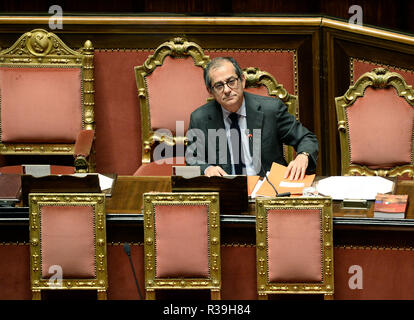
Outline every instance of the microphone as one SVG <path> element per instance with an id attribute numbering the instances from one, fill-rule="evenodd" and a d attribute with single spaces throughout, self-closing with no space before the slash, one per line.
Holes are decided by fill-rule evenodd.
<path id="1" fill-rule="evenodd" d="M 139 296 L 142 301 L 143 299 L 140 289 L 135 272 L 133 264 L 131 257 L 131 249 L 129 243 L 126 243 L 125 241 L 123 248 L 124 246 L 124 251 L 128 256 L 130 263 L 133 274 L 135 281 Z"/>
<path id="2" fill-rule="evenodd" d="M 264 173 L 265 175 L 265 179 L 271 186 L 275 192 L 276 197 L 290 197 L 291 195 L 291 193 L 289 192 L 282 193 L 278 193 L 277 189 L 275 187 L 272 182 L 268 179 L 267 175 L 262 165 L 261 158 L 259 162 L 260 162 L 261 169 Z M 248 134 L 249 141 L 250 140 L 252 139 L 252 134 Z"/>

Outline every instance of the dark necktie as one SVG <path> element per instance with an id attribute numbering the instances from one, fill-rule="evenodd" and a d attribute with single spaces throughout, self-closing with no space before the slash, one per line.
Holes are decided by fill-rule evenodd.
<path id="1" fill-rule="evenodd" d="M 243 153 L 242 148 L 241 137 L 241 133 L 240 128 L 238 122 L 238 117 L 239 117 L 237 113 L 232 113 L 228 116 L 231 121 L 230 129 L 230 139 L 232 147 L 233 159 L 235 171 L 235 174 L 239 175 L 242 174 L 244 165 L 242 159 L 242 155 Z M 236 130 L 231 130 L 234 129 Z"/>

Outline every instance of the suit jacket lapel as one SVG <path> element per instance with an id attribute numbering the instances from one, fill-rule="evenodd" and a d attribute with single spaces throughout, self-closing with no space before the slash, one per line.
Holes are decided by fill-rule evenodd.
<path id="1" fill-rule="evenodd" d="M 249 133 L 253 135 L 254 129 L 257 129 L 261 130 L 263 126 L 263 113 L 261 110 L 260 102 L 256 100 L 253 96 L 248 93 L 244 92 L 246 109 L 247 123 L 247 128 L 249 129 Z M 253 139 L 249 138 L 249 150 L 251 155 L 253 155 Z"/>
<path id="2" fill-rule="evenodd" d="M 209 110 L 208 119 L 209 123 L 208 124 L 208 129 L 220 130 L 220 129 L 225 131 L 225 127 L 221 107 L 216 101 Z M 227 163 L 223 164 L 219 164 L 220 157 L 220 145 L 218 142 L 216 145 L 216 157 L 217 165 L 218 163 L 227 173 L 231 174 L 232 169 L 231 168 L 230 159 L 231 159 L 229 150 L 230 149 L 226 148 L 227 154 Z M 208 132 L 205 133 L 207 134 L 206 139 L 208 136 Z M 227 137 L 226 139 L 226 144 L 227 142 Z"/>
<path id="3" fill-rule="evenodd" d="M 216 101 L 211 108 L 210 107 L 208 117 L 209 123 L 208 128 L 211 129 L 217 129 L 215 130 L 221 129 L 225 129 L 225 127 L 221 109 L 221 107 Z"/>

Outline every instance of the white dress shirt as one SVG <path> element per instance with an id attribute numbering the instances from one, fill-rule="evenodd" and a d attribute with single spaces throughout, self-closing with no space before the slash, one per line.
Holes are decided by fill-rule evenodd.
<path id="1" fill-rule="evenodd" d="M 253 165 L 253 160 L 249 150 L 249 131 L 247 127 L 247 121 L 245 101 L 243 98 L 243 103 L 239 109 L 236 113 L 239 115 L 238 122 L 240 128 L 241 136 L 241 141 L 243 148 L 243 153 L 242 157 L 245 163 L 246 175 L 256 175 L 257 173 Z M 230 131 L 231 121 L 228 116 L 232 113 L 221 107 L 222 109 L 223 117 L 230 154 L 232 166 L 232 170 L 231 174 L 235 175 L 235 169 L 234 167 L 232 146 L 230 138 Z"/>

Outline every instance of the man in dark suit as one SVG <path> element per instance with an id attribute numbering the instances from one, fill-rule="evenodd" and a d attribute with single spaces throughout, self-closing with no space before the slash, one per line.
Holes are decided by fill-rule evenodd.
<path id="1" fill-rule="evenodd" d="M 288 164 L 285 177 L 293 180 L 302 179 L 307 171 L 315 171 L 318 152 L 318 142 L 316 136 L 303 126 L 288 112 L 287 108 L 279 99 L 255 95 L 244 92 L 245 82 L 241 68 L 233 58 L 227 57 L 213 59 L 203 71 L 207 89 L 215 100 L 200 107 L 191 114 L 189 129 L 187 135 L 189 142 L 186 153 L 186 161 L 188 165 L 199 165 L 203 173 L 208 176 L 221 176 L 229 174 L 265 175 L 270 168 L 273 162 L 287 165 L 283 155 L 283 143 L 294 147 L 297 153 L 295 160 Z"/>

